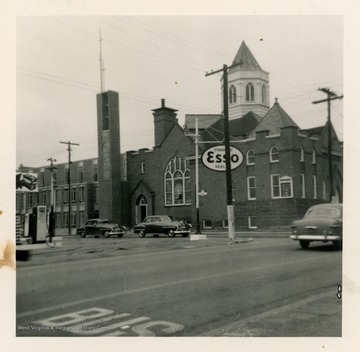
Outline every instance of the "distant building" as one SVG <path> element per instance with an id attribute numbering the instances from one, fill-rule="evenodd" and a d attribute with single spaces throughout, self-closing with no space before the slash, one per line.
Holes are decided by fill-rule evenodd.
<path id="1" fill-rule="evenodd" d="M 288 226 L 293 219 L 301 217 L 309 206 L 329 201 L 343 202 L 343 149 L 334 129 L 327 124 L 316 128 L 302 130 L 285 111 L 276 99 L 270 108 L 268 72 L 263 71 L 246 45 L 243 41 L 233 63 L 242 63 L 228 72 L 228 88 L 231 144 L 242 152 L 244 159 L 243 164 L 232 172 L 235 225 L 237 230 L 261 228 L 276 228 Z M 67 179 L 68 173 L 67 164 L 58 164 L 56 172 L 55 199 L 56 227 L 78 226 L 88 218 L 96 217 L 107 218 L 122 225 L 132 226 L 151 214 L 167 214 L 196 224 L 195 195 L 195 149 L 194 144 L 195 120 L 198 120 L 200 140 L 200 154 L 210 147 L 221 144 L 224 138 L 223 129 L 224 120 L 221 114 L 196 115 L 191 113 L 185 116 L 185 129 L 177 122 L 177 110 L 167 107 L 163 98 L 160 107 L 153 110 L 155 144 L 152 149 L 141 149 L 120 154 L 119 97 L 117 92 L 109 91 L 97 95 L 98 141 L 98 158 L 72 162 L 71 168 L 71 195 L 69 200 Z M 199 172 L 200 190 L 206 191 L 200 198 L 201 228 L 227 228 L 227 207 L 225 173 L 212 171 L 200 163 Z M 39 174 L 39 193 L 17 193 L 17 213 L 23 215 L 31 210 L 34 205 L 41 204 L 50 206 L 50 172 L 47 167 L 31 168 L 20 166 L 18 171 L 31 171 Z M 329 160 L 328 153 L 328 134 L 331 130 L 332 172 L 334 196 L 330 199 Z"/>

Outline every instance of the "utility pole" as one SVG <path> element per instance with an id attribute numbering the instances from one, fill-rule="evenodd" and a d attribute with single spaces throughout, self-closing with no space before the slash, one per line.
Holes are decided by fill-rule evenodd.
<path id="1" fill-rule="evenodd" d="M 338 96 L 327 88 L 320 88 L 317 90 L 321 91 L 327 95 L 327 98 L 322 100 L 312 102 L 314 103 L 312 104 L 324 103 L 322 102 L 327 102 L 327 108 L 328 114 L 327 118 L 328 130 L 328 156 L 329 176 L 330 189 L 329 192 L 329 199 L 332 203 L 334 194 L 333 183 L 332 159 L 332 141 L 331 118 L 331 102 L 332 100 L 343 99 L 343 94 L 342 96 Z"/>
<path id="2" fill-rule="evenodd" d="M 68 171 L 69 169 L 68 182 L 69 187 L 68 190 L 68 234 L 71 235 L 71 191 L 71 147 L 69 146 L 74 145 L 80 146 L 79 145 L 78 143 L 73 143 L 69 141 L 68 142 L 64 142 L 60 141 L 61 144 L 67 144 L 68 146 L 67 151 L 68 149 Z"/>
<path id="3" fill-rule="evenodd" d="M 229 122 L 228 103 L 228 70 L 232 68 L 237 66 L 241 66 L 243 62 L 241 60 L 240 62 L 232 65 L 228 67 L 227 65 L 223 65 L 223 68 L 206 74 L 206 76 L 221 72 L 223 73 L 223 88 L 224 128 L 225 156 L 226 178 L 227 200 L 227 208 L 228 222 L 229 238 L 230 242 L 235 241 L 235 225 L 234 218 L 233 195 L 232 184 L 230 150 Z"/>
<path id="4" fill-rule="evenodd" d="M 51 197 L 50 204 L 49 225 L 49 241 L 50 243 L 55 234 L 55 225 L 54 206 L 55 201 L 54 194 L 54 177 L 53 173 L 57 168 L 53 163 L 57 161 L 51 157 L 46 160 L 50 162 L 50 166 L 46 169 L 49 169 L 51 173 Z"/>

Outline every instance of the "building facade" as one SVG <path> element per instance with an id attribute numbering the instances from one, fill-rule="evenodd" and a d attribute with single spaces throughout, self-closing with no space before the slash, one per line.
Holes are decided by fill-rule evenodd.
<path id="1" fill-rule="evenodd" d="M 122 225 L 131 227 L 149 215 L 166 214 L 194 223 L 196 219 L 195 120 L 198 124 L 198 138 L 199 156 L 209 147 L 223 145 L 224 135 L 224 122 L 222 114 L 202 115 L 190 114 L 185 116 L 186 127 L 179 126 L 176 110 L 166 106 L 165 100 L 161 99 L 160 107 L 153 110 L 155 146 L 151 149 L 120 152 L 119 96 L 117 92 L 109 91 L 97 95 L 98 141 L 98 158 L 76 161 L 70 165 L 71 191 L 69 196 L 68 180 L 69 172 L 67 164 L 58 164 L 55 173 L 55 199 L 56 227 L 79 226 L 87 219 L 94 217 L 107 218 Z M 276 100 L 270 108 L 269 98 L 269 74 L 262 69 L 243 41 L 233 63 L 237 66 L 229 70 L 228 89 L 231 145 L 243 154 L 243 163 L 232 172 L 235 226 L 237 230 L 287 227 L 295 219 L 303 216 L 307 208 L 314 204 L 326 202 L 343 202 L 343 148 L 331 124 L 304 130 L 299 127 Z M 227 228 L 227 198 L 225 173 L 211 170 L 199 160 L 199 187 L 201 191 L 199 210 L 202 229 Z M 32 169 L 21 166 L 18 171 L 38 173 L 39 191 L 34 193 L 17 193 L 17 212 L 23 216 L 38 204 L 50 206 L 51 172 L 45 167 Z M 331 133 L 331 164 L 329 156 L 329 133 Z"/>

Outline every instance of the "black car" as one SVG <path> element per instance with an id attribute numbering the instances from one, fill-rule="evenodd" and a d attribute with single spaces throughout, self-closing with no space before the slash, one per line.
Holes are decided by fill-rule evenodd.
<path id="1" fill-rule="evenodd" d="M 178 233 L 184 237 L 188 237 L 190 233 L 190 225 L 182 221 L 176 221 L 173 217 L 166 215 L 153 215 L 145 218 L 144 221 L 138 224 L 134 228 L 134 232 L 138 234 L 139 237 L 145 237 L 145 234 L 152 233 L 155 238 L 161 234 L 165 234 L 169 237 L 175 237 Z"/>
<path id="2" fill-rule="evenodd" d="M 112 223 L 106 219 L 90 219 L 86 221 L 85 225 L 77 229 L 76 231 L 78 235 L 83 238 L 89 235 L 93 235 L 97 237 L 101 236 L 108 237 L 115 235 L 119 237 L 122 237 L 124 233 L 124 229 L 117 224 Z"/>
<path id="3" fill-rule="evenodd" d="M 305 249 L 309 247 L 310 242 L 317 241 L 327 242 L 330 241 L 337 247 L 342 247 L 343 233 L 343 208 L 342 204 L 336 204 L 330 203 L 328 204 L 321 204 L 313 206 L 307 211 L 303 219 L 297 220 L 292 223 L 291 228 L 292 233 L 290 238 L 294 240 L 298 240 L 302 248 Z"/>

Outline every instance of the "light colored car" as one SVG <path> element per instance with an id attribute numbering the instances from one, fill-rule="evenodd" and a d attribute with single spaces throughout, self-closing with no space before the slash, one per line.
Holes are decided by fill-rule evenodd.
<path id="1" fill-rule="evenodd" d="M 343 208 L 342 204 L 334 204 L 330 203 L 328 204 L 321 204 L 313 206 L 307 211 L 303 219 L 294 221 L 291 226 L 292 235 L 289 237 L 294 240 L 298 240 L 302 248 L 305 249 L 309 247 L 310 242 L 317 241 L 327 242 L 330 241 L 336 246 L 340 248 L 342 247 L 343 233 Z"/>
<path id="2" fill-rule="evenodd" d="M 85 222 L 84 226 L 82 226 L 76 230 L 78 235 L 83 238 L 89 235 L 93 235 L 97 237 L 101 236 L 108 237 L 115 235 L 119 237 L 123 237 L 124 231 L 118 224 L 111 223 L 108 219 L 90 219 Z"/>
<path id="3" fill-rule="evenodd" d="M 138 234 L 139 237 L 145 237 L 146 234 L 151 233 L 154 237 L 158 237 L 160 233 L 161 234 L 166 234 L 170 237 L 175 237 L 178 233 L 184 237 L 188 237 L 190 233 L 190 226 L 184 222 L 175 220 L 173 217 L 166 215 L 153 215 L 145 218 L 144 221 L 138 224 L 134 228 L 134 232 Z"/>

